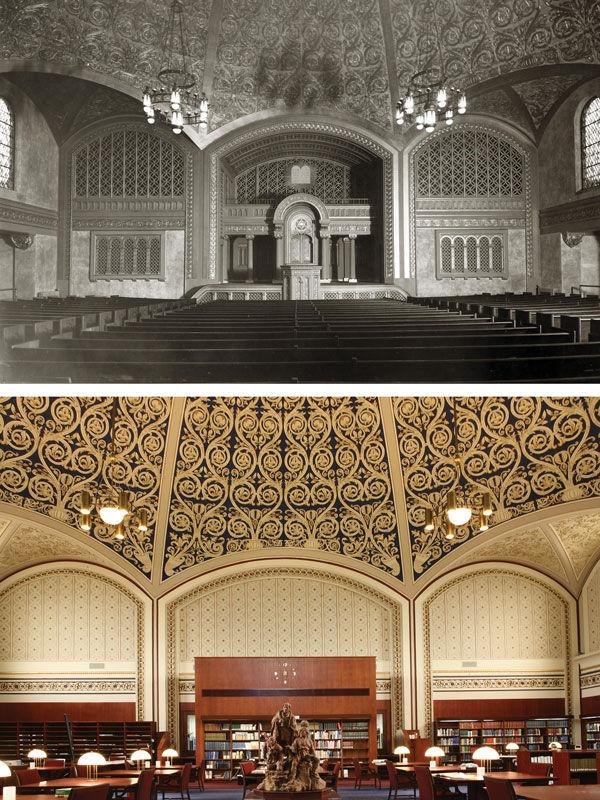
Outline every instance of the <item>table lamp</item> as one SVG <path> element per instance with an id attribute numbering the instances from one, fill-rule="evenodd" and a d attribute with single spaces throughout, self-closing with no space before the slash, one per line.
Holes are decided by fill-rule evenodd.
<path id="1" fill-rule="evenodd" d="M 97 778 L 98 774 L 98 766 L 106 764 L 106 758 L 101 754 L 94 751 L 90 751 L 81 755 L 76 764 L 86 767 L 86 773 L 88 778 Z"/>
<path id="2" fill-rule="evenodd" d="M 150 762 L 151 758 L 151 754 L 146 750 L 140 749 L 133 752 L 130 759 L 132 762 L 136 763 L 137 769 L 141 770 L 144 763 L 146 762 Z"/>
<path id="3" fill-rule="evenodd" d="M 405 745 L 401 745 L 396 747 L 393 754 L 401 756 L 403 765 L 408 763 L 408 756 L 410 753 L 410 748 Z"/>
<path id="4" fill-rule="evenodd" d="M 519 749 L 519 745 L 515 742 L 511 742 L 506 745 L 506 750 L 513 754 Z"/>
<path id="5" fill-rule="evenodd" d="M 432 746 L 427 749 L 424 754 L 425 757 L 430 759 L 430 769 L 437 767 L 437 762 L 438 758 L 443 758 L 445 755 L 445 751 L 441 748 L 437 746 Z"/>
<path id="6" fill-rule="evenodd" d="M 477 766 L 477 774 L 482 775 L 491 768 L 491 762 L 500 759 L 500 754 L 493 748 L 486 745 L 475 750 L 471 757 L 476 762 L 481 762 L 481 764 Z"/>
<path id="7" fill-rule="evenodd" d="M 27 755 L 29 759 L 33 760 L 35 767 L 41 767 L 47 755 L 45 751 L 41 749 L 36 748 L 29 751 Z"/>
<path id="8" fill-rule="evenodd" d="M 549 750 L 555 750 L 553 751 L 562 750 L 562 743 L 561 743 L 557 741 L 553 741 L 549 743 Z"/>
<path id="9" fill-rule="evenodd" d="M 167 747 L 167 749 L 162 751 L 163 757 L 167 759 L 167 766 L 170 767 L 173 760 L 175 758 L 180 754 L 171 747 Z"/>

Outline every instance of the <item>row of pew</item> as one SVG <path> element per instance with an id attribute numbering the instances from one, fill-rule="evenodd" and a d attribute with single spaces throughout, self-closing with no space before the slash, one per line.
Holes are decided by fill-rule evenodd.
<path id="1" fill-rule="evenodd" d="M 56 331 L 50 335 L 11 345 L 7 351 L 8 370 L 15 380 L 30 380 L 24 376 L 61 381 L 236 383 L 243 382 L 473 382 L 600 381 L 600 348 L 594 316 L 594 302 L 600 320 L 599 300 L 514 295 L 461 298 L 426 298 L 400 302 L 394 300 L 306 301 L 220 301 L 199 305 L 180 300 L 181 306 L 168 309 L 147 304 L 145 309 L 97 324 Z M 587 321 L 585 340 L 574 330 L 539 321 L 537 314 L 548 315 L 553 324 L 557 317 L 568 316 Z"/>

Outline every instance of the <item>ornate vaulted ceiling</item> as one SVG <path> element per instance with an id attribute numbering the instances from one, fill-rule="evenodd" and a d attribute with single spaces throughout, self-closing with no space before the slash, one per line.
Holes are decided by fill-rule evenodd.
<path id="1" fill-rule="evenodd" d="M 212 130 L 247 114 L 274 108 L 302 109 L 353 115 L 389 131 L 393 129 L 393 107 L 409 78 L 436 48 L 431 3 L 420 0 L 306 0 L 184 0 L 192 66 L 212 102 L 211 125 Z M 485 0 L 444 0 L 435 4 L 448 76 L 477 94 L 477 86 L 496 79 L 509 87 L 515 74 L 516 88 L 501 89 L 503 106 L 517 105 L 512 114 L 517 118 L 524 113 L 528 124 L 539 130 L 545 116 L 568 87 L 596 72 L 600 59 L 600 0 L 529 0 L 525 2 Z M 41 63 L 64 74 L 90 70 L 138 93 L 157 72 L 161 61 L 168 3 L 151 0 L 86 0 L 22 2 L 10 1 L 0 6 L 0 23 L 3 33 L 0 51 L 5 61 L 15 60 L 34 69 Z M 69 100 L 66 117 L 74 122 L 79 108 L 88 104 L 79 87 Z M 572 75 L 554 75 L 556 65 L 564 65 Z M 520 73 L 533 67 L 534 75 L 523 77 Z M 49 108 L 51 118 L 61 113 Z M 115 101 L 105 92 L 105 102 Z"/>
<path id="2" fill-rule="evenodd" d="M 517 561 L 540 569 L 577 591 L 600 553 L 600 399 L 571 398 L 465 398 L 454 401 L 442 398 L 118 398 L 114 433 L 115 454 L 107 454 L 113 398 L 68 398 L 3 398 L 0 407 L 0 576 L 40 561 L 67 559 L 90 561 L 125 572 L 154 593 L 214 566 L 262 557 L 294 556 L 350 565 L 408 593 L 458 564 L 494 559 Z M 432 534 L 424 531 L 425 508 L 437 506 L 456 482 L 452 445 L 452 413 L 462 460 L 462 480 L 475 507 L 484 488 L 492 492 L 494 510 L 489 533 L 480 533 L 475 523 L 458 529 L 454 540 L 447 540 L 440 524 Z M 97 521 L 89 535 L 77 529 L 80 491 L 86 487 L 101 495 L 104 487 L 129 489 L 134 513 L 147 508 L 150 529 L 143 535 L 132 525 L 124 543 L 112 539 L 112 530 Z"/>

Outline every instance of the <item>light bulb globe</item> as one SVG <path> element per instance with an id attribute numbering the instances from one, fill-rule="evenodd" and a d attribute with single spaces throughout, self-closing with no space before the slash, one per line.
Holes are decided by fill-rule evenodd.
<path id="1" fill-rule="evenodd" d="M 114 505 L 104 505 L 99 510 L 99 514 L 102 520 L 105 524 L 113 526 L 118 525 L 123 521 L 126 515 L 126 511 Z"/>
<path id="2" fill-rule="evenodd" d="M 463 506 L 451 508 L 447 508 L 447 517 L 454 526 L 459 527 L 466 525 L 470 521 L 472 514 L 471 509 Z"/>

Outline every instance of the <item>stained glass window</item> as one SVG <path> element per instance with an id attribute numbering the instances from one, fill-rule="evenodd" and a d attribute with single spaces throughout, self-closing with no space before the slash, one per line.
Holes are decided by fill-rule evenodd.
<path id="1" fill-rule="evenodd" d="M 581 121 L 582 165 L 583 188 L 592 188 L 600 186 L 600 97 L 595 97 L 584 108 Z"/>
<path id="2" fill-rule="evenodd" d="M 14 124 L 13 115 L 9 104 L 2 98 L 0 98 L 0 187 L 5 188 L 13 188 L 14 147 Z"/>

